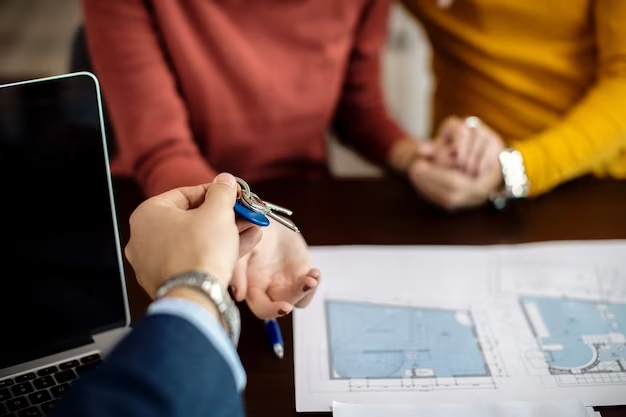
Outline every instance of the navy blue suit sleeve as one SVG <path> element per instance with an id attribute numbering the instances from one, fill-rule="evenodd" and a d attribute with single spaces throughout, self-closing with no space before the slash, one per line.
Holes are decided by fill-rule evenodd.
<path id="1" fill-rule="evenodd" d="M 111 353 L 100 367 L 75 383 L 66 397 L 62 399 L 50 417 L 106 417 L 197 417 L 244 416 L 241 397 L 237 390 L 232 370 L 222 356 L 202 333 L 189 322 L 179 317 L 161 314 L 145 317 L 136 327 Z"/>

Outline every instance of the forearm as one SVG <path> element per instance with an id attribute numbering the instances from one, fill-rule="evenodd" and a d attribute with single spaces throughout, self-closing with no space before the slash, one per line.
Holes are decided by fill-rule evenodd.
<path id="1" fill-rule="evenodd" d="M 385 42 L 390 2 L 386 0 L 370 0 L 364 12 L 358 27 L 341 98 L 334 119 L 334 127 L 341 140 L 355 148 L 373 162 L 381 165 L 388 164 L 391 151 L 395 144 L 410 136 L 388 115 L 381 84 L 381 53 Z"/>
<path id="2" fill-rule="evenodd" d="M 514 144 L 523 155 L 530 182 L 530 194 L 536 195 L 548 190 L 563 182 L 588 173 L 595 167 L 603 163 L 607 164 L 621 152 L 626 151 L 626 118 L 624 114 L 626 107 L 626 27 L 623 22 L 626 17 L 626 2 L 619 0 L 605 0 L 596 2 L 590 8 L 594 25 L 595 43 L 597 50 L 597 81 L 584 98 L 553 128 Z"/>
<path id="3" fill-rule="evenodd" d="M 388 116 L 384 107 L 366 109 L 361 103 L 349 104 L 344 103 L 344 107 L 338 115 L 335 121 L 335 128 L 340 140 L 354 148 L 369 160 L 378 165 L 390 165 L 394 166 L 393 162 L 403 157 L 392 156 L 392 150 L 409 138 L 409 135 Z"/>
<path id="4" fill-rule="evenodd" d="M 593 168 L 616 157 L 620 151 L 626 149 L 626 118 L 623 113 L 626 108 L 626 77 L 620 78 L 605 79 L 599 82 L 577 106 L 557 125 L 534 136 L 513 143 L 513 147 L 522 153 L 530 183 L 530 194 L 535 195 L 543 193 L 564 182 L 591 172 Z"/>

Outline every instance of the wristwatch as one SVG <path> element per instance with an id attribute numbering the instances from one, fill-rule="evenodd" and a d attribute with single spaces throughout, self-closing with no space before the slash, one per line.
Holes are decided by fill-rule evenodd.
<path id="1" fill-rule="evenodd" d="M 510 200 L 515 199 L 526 198 L 529 193 L 530 184 L 526 172 L 523 158 L 520 152 L 512 148 L 508 148 L 499 153 L 499 157 L 504 185 L 503 189 L 499 192 L 493 195 L 490 199 L 496 209 L 500 209 L 504 208 Z"/>
<path id="2" fill-rule="evenodd" d="M 211 302 L 215 305 L 222 320 L 226 327 L 227 332 L 234 346 L 237 347 L 239 339 L 241 326 L 240 313 L 236 305 L 222 284 L 216 278 L 209 274 L 193 271 L 189 271 L 175 276 L 167 280 L 156 292 L 156 299 L 161 298 L 173 289 L 182 286 L 194 288 L 198 290 L 208 297 Z"/>

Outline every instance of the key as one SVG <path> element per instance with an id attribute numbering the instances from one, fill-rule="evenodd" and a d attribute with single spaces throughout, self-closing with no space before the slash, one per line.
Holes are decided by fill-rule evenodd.
<path id="1" fill-rule="evenodd" d="M 236 179 L 241 188 L 241 192 L 235 204 L 234 210 L 239 216 L 254 224 L 264 227 L 270 224 L 268 217 L 275 220 L 280 224 L 295 232 L 299 232 L 299 228 L 292 222 L 275 213 L 290 216 L 294 213 L 288 209 L 275 204 L 264 201 L 256 194 L 252 192 L 247 182 L 240 178 L 236 177 Z"/>
<path id="2" fill-rule="evenodd" d="M 276 211 L 279 213 L 289 216 L 294 213 L 290 210 L 280 206 L 267 202 L 263 200 L 254 193 L 250 193 L 253 201 L 250 205 L 251 205 L 253 210 L 258 210 L 262 211 L 265 215 L 275 220 L 281 224 L 295 232 L 299 232 L 299 228 L 298 228 L 290 221 L 284 218 L 277 215 L 274 211 Z"/>
<path id="3" fill-rule="evenodd" d="M 274 213 L 274 211 L 289 216 L 294 213 L 290 210 L 285 208 L 265 201 L 260 198 L 257 194 L 252 193 L 251 195 L 255 203 L 254 202 L 255 209 L 257 206 L 259 210 L 262 210 L 265 215 L 275 220 L 284 226 L 295 232 L 299 233 L 299 228 L 292 222 Z"/>
<path id="4" fill-rule="evenodd" d="M 284 226 L 295 232 L 299 232 L 299 228 L 294 224 L 291 222 L 277 215 L 271 211 L 266 215 L 268 216 Z"/>
<path id="5" fill-rule="evenodd" d="M 290 210 L 285 208 L 266 201 L 265 200 L 265 204 L 272 212 L 276 212 L 287 215 L 288 216 L 290 216 L 294 213 Z"/>

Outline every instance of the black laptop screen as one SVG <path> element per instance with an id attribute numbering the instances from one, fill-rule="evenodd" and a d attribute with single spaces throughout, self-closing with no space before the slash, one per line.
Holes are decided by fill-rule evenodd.
<path id="1" fill-rule="evenodd" d="M 94 333 L 125 325 L 126 318 L 122 274 L 120 270 L 115 228 L 100 122 L 96 82 L 86 74 L 0 88 L 0 179 L 1 209 L 0 226 L 2 243 L 0 251 L 0 368 L 53 354 L 88 342 Z"/>

